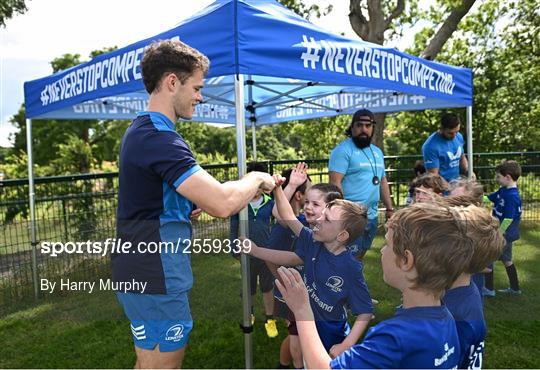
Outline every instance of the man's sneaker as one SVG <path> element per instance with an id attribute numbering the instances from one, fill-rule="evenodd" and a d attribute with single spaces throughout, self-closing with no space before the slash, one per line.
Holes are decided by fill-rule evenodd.
<path id="1" fill-rule="evenodd" d="M 253 314 L 251 314 L 251 321 L 252 327 L 254 325 L 255 321 L 255 315 Z"/>
<path id="2" fill-rule="evenodd" d="M 522 291 L 520 290 L 515 290 L 509 287 L 505 289 L 502 289 L 498 290 L 498 292 L 507 294 L 516 295 L 521 295 L 522 293 Z"/>
<path id="3" fill-rule="evenodd" d="M 491 290 L 484 287 L 483 286 L 482 291 L 483 296 L 488 297 L 495 297 L 495 290 Z"/>
<path id="4" fill-rule="evenodd" d="M 267 335 L 270 338 L 274 338 L 278 336 L 278 332 L 275 319 L 268 319 L 265 324 L 265 327 Z"/>

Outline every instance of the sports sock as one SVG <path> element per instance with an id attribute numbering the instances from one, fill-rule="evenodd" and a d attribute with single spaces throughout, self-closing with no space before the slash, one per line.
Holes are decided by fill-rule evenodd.
<path id="1" fill-rule="evenodd" d="M 514 264 L 513 264 L 509 266 L 505 266 L 506 270 L 508 276 L 511 289 L 518 291 L 520 290 L 519 285 L 518 277 L 517 275 L 517 271 Z"/>
<path id="2" fill-rule="evenodd" d="M 491 272 L 485 273 L 485 288 L 489 290 L 493 290 L 494 288 L 494 274 L 492 270 Z"/>

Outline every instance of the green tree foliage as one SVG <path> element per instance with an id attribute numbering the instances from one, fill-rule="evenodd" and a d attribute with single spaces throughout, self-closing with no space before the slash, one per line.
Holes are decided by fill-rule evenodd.
<path id="1" fill-rule="evenodd" d="M 11 18 L 16 14 L 22 14 L 27 11 L 27 6 L 26 8 L 25 0 L 2 0 L 0 3 L 0 27 L 6 27 L 6 21 Z"/>
<path id="2" fill-rule="evenodd" d="M 92 164 L 100 165 L 105 161 L 116 161 L 119 144 L 127 123 L 114 121 L 78 120 L 74 121 L 62 120 L 32 120 L 34 163 L 49 171 L 48 175 L 57 175 L 59 170 L 63 173 L 62 168 L 71 168 L 74 173 L 85 173 L 92 170 Z M 11 152 L 17 155 L 22 152 L 26 152 L 27 145 L 26 138 L 26 126 L 24 106 L 21 106 L 17 114 L 10 119 L 10 123 L 19 130 L 12 137 L 14 145 Z M 88 154 L 88 161 L 82 161 L 70 162 L 74 157 L 62 157 L 67 152 L 61 152 L 62 146 L 73 142 L 74 138 L 78 138 L 92 149 Z M 84 62 L 79 54 L 72 54 L 68 53 L 50 61 L 54 73 L 61 71 Z M 89 54 L 92 58 L 96 56 L 116 49 L 116 46 L 93 51 Z M 73 164 L 79 165 L 74 169 Z M 63 165 L 58 164 L 63 160 Z"/>
<path id="3" fill-rule="evenodd" d="M 326 15 L 331 12 L 333 8 L 332 5 L 328 5 L 326 8 L 322 9 L 316 4 L 307 5 L 301 0 L 278 0 L 279 2 L 299 15 L 309 20 L 313 16 L 318 18 L 322 16 Z"/>
<path id="4" fill-rule="evenodd" d="M 473 132 L 473 143 L 476 152 L 540 150 L 539 140 L 540 136 L 537 127 L 540 117 L 540 87 L 537 82 L 540 78 L 540 20 L 537 2 L 532 0 L 520 1 L 505 1 L 485 0 L 460 26 L 453 39 L 447 43 L 437 58 L 443 62 L 472 68 L 474 73 Z M 439 126 L 440 111 L 427 111 L 422 112 L 400 113 L 389 118 L 386 143 L 390 141 L 398 144 L 402 154 L 418 154 L 425 138 Z M 408 51 L 414 53 L 423 49 L 434 29 L 427 28 L 416 35 L 415 47 Z M 455 110 L 465 122 L 465 109 Z M 433 8 L 430 17 L 436 17 L 437 11 Z"/>

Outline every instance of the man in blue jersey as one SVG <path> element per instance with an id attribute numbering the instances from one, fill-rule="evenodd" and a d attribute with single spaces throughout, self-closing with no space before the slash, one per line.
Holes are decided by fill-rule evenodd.
<path id="1" fill-rule="evenodd" d="M 421 203 L 399 210 L 387 224 L 386 244 L 381 251 L 381 260 L 384 282 L 402 292 L 402 303 L 393 317 L 380 323 L 369 329 L 362 343 L 353 346 L 333 359 L 325 352 L 323 342 L 318 338 L 314 312 L 310 304 L 308 291 L 301 276 L 296 270 L 283 268 L 277 270 L 282 280 L 275 283 L 296 317 L 301 346 L 307 368 L 321 369 L 338 368 L 342 369 L 381 368 L 433 368 L 446 369 L 457 368 L 460 360 L 460 345 L 455 322 L 447 308 L 441 304 L 441 298 L 444 293 L 470 263 L 470 242 L 463 226 L 463 208 L 444 207 L 436 204 Z"/>
<path id="2" fill-rule="evenodd" d="M 464 152 L 463 146 L 464 142 L 463 136 L 459 132 L 461 123 L 459 118 L 456 114 L 450 113 L 444 113 L 441 119 L 441 124 L 438 130 L 429 136 L 422 146 L 422 151 L 425 167 L 428 172 L 440 175 L 448 182 L 459 178 L 460 172 L 466 174 L 468 170 L 468 162 Z"/>
<path id="3" fill-rule="evenodd" d="M 374 132 L 375 121 L 373 113 L 366 109 L 361 109 L 354 114 L 350 125 L 345 134 L 350 138 L 343 141 L 331 151 L 329 162 L 329 181 L 342 189 L 345 199 L 364 205 L 368 210 L 368 221 L 365 232 L 349 246 L 354 255 L 361 258 L 371 246 L 376 235 L 378 222 L 378 204 L 381 197 L 386 209 L 386 220 L 392 216 L 393 208 L 388 182 L 385 173 L 384 157 L 382 151 L 376 146 L 371 143 Z"/>
<path id="4" fill-rule="evenodd" d="M 240 180 L 221 184 L 198 165 L 187 143 L 175 130 L 175 123 L 179 118 L 191 119 L 196 105 L 202 101 L 201 90 L 209 65 L 208 58 L 196 50 L 178 41 L 159 41 L 151 44 L 145 51 L 141 64 L 144 85 L 149 95 L 148 111 L 139 113 L 125 133 L 121 146 L 119 164 L 119 186 L 117 220 L 117 238 L 133 244 L 129 251 L 112 253 L 112 269 L 114 282 L 134 281 L 147 284 L 144 291 L 117 292 L 117 296 L 131 325 L 137 359 L 135 368 L 177 368 L 181 365 L 193 323 L 189 307 L 188 296 L 193 280 L 190 262 L 189 246 L 192 233 L 190 216 L 195 204 L 215 217 L 228 217 L 246 206 L 258 190 L 271 191 L 276 184 L 270 175 L 253 171 Z"/>

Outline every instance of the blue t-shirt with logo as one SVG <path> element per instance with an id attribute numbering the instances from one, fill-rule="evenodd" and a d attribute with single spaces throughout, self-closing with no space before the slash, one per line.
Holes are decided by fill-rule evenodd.
<path id="1" fill-rule="evenodd" d="M 471 282 L 468 286 L 460 287 L 448 290 L 443 298 L 444 303 L 456 321 L 456 326 L 460 343 L 460 347 L 461 357 L 459 365 L 459 369 L 481 369 L 484 350 L 484 341 L 486 334 L 486 324 L 484 320 L 482 298 L 475 284 Z"/>
<path id="2" fill-rule="evenodd" d="M 336 172 L 344 175 L 342 182 L 342 187 L 345 199 L 365 205 L 368 210 L 368 219 L 376 219 L 378 214 L 377 210 L 380 197 L 380 184 L 374 185 L 372 181 L 374 176 L 378 177 L 381 182 L 385 175 L 384 157 L 382 151 L 374 145 L 361 149 L 356 146 L 351 138 L 340 143 L 337 147 L 332 150 L 329 160 L 329 171 Z"/>
<path id="3" fill-rule="evenodd" d="M 489 200 L 494 203 L 493 215 L 499 219 L 502 223 L 502 219 L 510 219 L 514 220 L 506 230 L 505 235 L 506 240 L 511 242 L 519 239 L 519 224 L 522 212 L 522 204 L 518 189 L 515 187 L 509 188 L 501 187 L 498 191 L 488 195 Z"/>
<path id="4" fill-rule="evenodd" d="M 451 140 L 446 140 L 440 133 L 435 132 L 423 143 L 422 150 L 424 162 L 426 170 L 438 168 L 440 176 L 449 181 L 459 178 L 460 170 L 460 160 L 464 152 L 463 148 L 464 142 L 463 136 L 459 133 Z"/>
<path id="5" fill-rule="evenodd" d="M 297 238 L 290 228 L 282 226 L 277 221 L 272 227 L 268 243 L 268 247 L 271 249 L 283 251 L 295 251 Z M 308 227 L 309 225 L 306 219 L 304 214 L 300 214 L 297 218 L 304 226 Z M 274 297 L 280 301 L 284 302 L 281 294 L 279 290 L 275 286 L 274 293 Z M 303 266 L 294 266 L 303 275 Z"/>
<path id="6" fill-rule="evenodd" d="M 157 112 L 141 112 L 127 129 L 122 140 L 119 161 L 119 183 L 117 217 L 117 238 L 123 242 L 133 243 L 129 253 L 111 253 L 114 282 L 148 282 L 144 294 L 163 294 L 190 291 L 193 280 L 187 241 L 191 239 L 192 232 L 190 220 L 193 203 L 175 191 L 178 186 L 201 168 L 196 162 L 188 145 L 176 131 L 174 123 L 166 116 Z M 156 252 L 150 248 L 151 244 L 169 243 L 169 247 Z"/>
<path id="7" fill-rule="evenodd" d="M 398 308 L 394 317 L 384 321 L 369 329 L 362 343 L 352 347 L 331 361 L 330 366 L 334 369 L 364 369 L 369 368 L 408 369 L 420 369 L 425 368 L 446 369 L 457 368 L 460 357 L 460 347 L 455 323 L 452 316 L 445 306 L 430 307 Z"/>
<path id="8" fill-rule="evenodd" d="M 297 240 L 295 252 L 304 262 L 304 279 L 310 299 L 310 303 L 313 310 L 318 332 L 324 346 L 328 350 L 334 345 L 342 342 L 348 334 L 350 329 L 347 320 L 347 312 L 344 305 L 349 306 L 354 315 L 373 313 L 372 301 L 363 274 L 363 265 L 353 257 L 352 253 L 348 250 L 336 255 L 328 251 L 323 243 L 314 240 L 312 230 L 304 226 Z"/>

